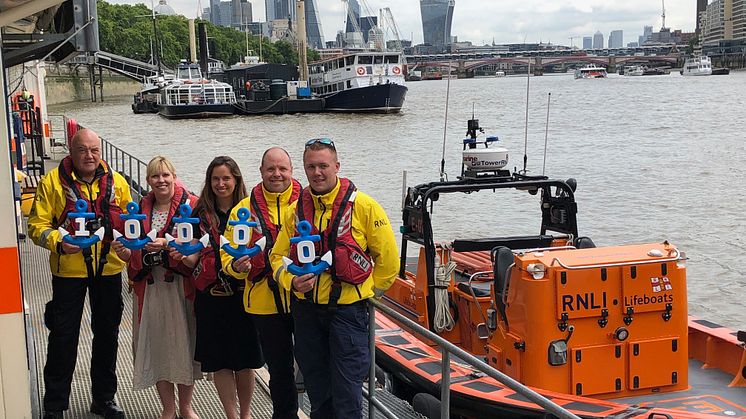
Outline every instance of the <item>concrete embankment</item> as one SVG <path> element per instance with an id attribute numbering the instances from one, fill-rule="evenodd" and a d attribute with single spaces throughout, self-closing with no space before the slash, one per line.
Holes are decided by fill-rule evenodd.
<path id="1" fill-rule="evenodd" d="M 68 66 L 62 65 L 60 66 L 50 66 L 46 67 L 45 88 L 47 103 L 49 105 L 80 101 L 91 101 L 91 95 L 90 79 L 87 66 Z M 131 96 L 140 89 L 141 83 L 109 71 L 105 69 L 101 74 L 103 81 L 103 99 L 118 97 L 124 97 Z M 101 101 L 101 94 L 97 85 L 96 90 L 97 101 Z M 95 75 L 97 81 L 99 76 L 97 69 Z"/>

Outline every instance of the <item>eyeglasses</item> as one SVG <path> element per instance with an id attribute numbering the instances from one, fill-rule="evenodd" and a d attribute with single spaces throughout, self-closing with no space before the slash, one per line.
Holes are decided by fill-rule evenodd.
<path id="1" fill-rule="evenodd" d="M 319 144 L 330 147 L 330 148 L 335 149 L 336 149 L 333 141 L 328 138 L 314 138 L 316 139 L 311 139 L 306 142 L 305 147 L 307 148 L 315 144 Z"/>

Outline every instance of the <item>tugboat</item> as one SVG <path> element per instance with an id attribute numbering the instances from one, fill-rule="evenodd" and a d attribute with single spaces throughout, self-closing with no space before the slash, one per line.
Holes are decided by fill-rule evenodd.
<path id="1" fill-rule="evenodd" d="M 405 85 L 404 56 L 399 52 L 374 52 L 370 51 L 345 55 L 309 64 L 309 82 L 312 93 L 325 99 L 325 111 L 347 112 L 395 113 L 401 111 L 408 89 Z"/>
<path id="2" fill-rule="evenodd" d="M 233 115 L 236 98 L 231 85 L 214 80 L 203 79 L 199 65 L 182 60 L 178 67 L 176 78 L 173 82 L 161 89 L 158 104 L 158 115 L 171 119 L 216 117 Z"/>
<path id="3" fill-rule="evenodd" d="M 669 241 L 631 245 L 596 247 L 592 239 L 579 234 L 577 220 L 576 181 L 529 175 L 524 171 L 507 171 L 508 150 L 496 147 L 496 138 L 478 139 L 479 121 L 469 120 L 469 138 L 464 140 L 462 174 L 455 180 L 441 180 L 407 188 L 402 217 L 401 271 L 381 301 L 384 305 L 481 359 L 486 363 L 581 418 L 693 418 L 746 417 L 746 332 L 735 333 L 719 325 L 687 315 L 686 254 Z M 441 391 L 441 351 L 406 325 L 376 311 L 376 360 L 387 386 L 402 399 L 420 395 L 436 403 Z M 490 226 L 489 237 L 461 236 L 447 242 L 435 243 L 433 235 L 433 205 L 448 195 L 459 195 L 464 200 L 488 192 L 503 202 L 508 192 L 536 196 L 537 206 L 516 211 L 538 210 L 539 231 L 525 235 L 501 235 L 498 226 Z M 545 418 L 554 416 L 506 386 L 451 357 L 450 366 L 450 413 L 460 418 Z M 419 247 L 418 257 L 410 258 L 412 245 Z"/>
<path id="4" fill-rule="evenodd" d="M 158 113 L 158 101 L 160 93 L 160 90 L 171 82 L 174 78 L 167 78 L 161 75 L 157 75 L 145 79 L 142 89 L 134 95 L 133 102 L 131 106 L 132 109 L 135 114 L 150 113 Z"/>

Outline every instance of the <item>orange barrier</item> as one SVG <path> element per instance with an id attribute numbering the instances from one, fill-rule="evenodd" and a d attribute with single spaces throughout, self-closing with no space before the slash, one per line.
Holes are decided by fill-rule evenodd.
<path id="1" fill-rule="evenodd" d="M 18 313 L 22 311 L 22 294 L 20 280 L 19 258 L 18 249 L 15 247 L 7 247 L 5 248 L 0 248 L 0 266 L 4 267 L 1 271 L 0 277 L 4 278 L 0 282 L 0 295 L 3 295 L 0 299 L 0 314 Z"/>

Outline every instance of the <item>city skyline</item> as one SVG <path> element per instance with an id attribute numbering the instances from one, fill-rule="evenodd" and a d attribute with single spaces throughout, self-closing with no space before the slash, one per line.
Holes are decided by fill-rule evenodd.
<path id="1" fill-rule="evenodd" d="M 556 0 L 506 0 L 499 2 L 486 2 L 479 0 L 456 0 L 451 33 L 461 41 L 468 40 L 477 45 L 494 42 L 499 43 L 550 42 L 555 44 L 570 45 L 569 37 L 574 37 L 573 45 L 581 47 L 583 36 L 591 36 L 598 30 L 607 38 L 612 30 L 624 30 L 623 43 L 636 42 L 645 25 L 652 25 L 656 31 L 661 28 L 660 3 L 638 0 L 605 4 L 583 0 L 560 1 Z M 419 1 L 396 2 L 377 0 L 368 0 L 373 15 L 377 15 L 379 7 L 390 7 L 400 30 L 402 39 L 412 39 L 415 44 L 423 42 L 423 36 Z M 333 40 L 338 30 L 344 30 L 346 12 L 341 0 L 315 0 L 326 40 Z M 688 32 L 695 30 L 696 0 L 687 0 L 683 2 L 667 2 L 666 7 L 666 26 Z M 196 17 L 198 0 L 168 0 L 168 4 L 178 13 L 188 17 Z M 265 20 L 265 0 L 251 0 L 255 19 Z M 108 0 L 113 3 L 124 4 L 143 3 L 150 7 L 149 0 Z M 489 16 L 481 22 L 474 22 L 474 16 Z M 203 8 L 209 6 L 209 0 L 201 0 Z M 361 9 L 361 14 L 368 15 L 367 11 Z"/>

